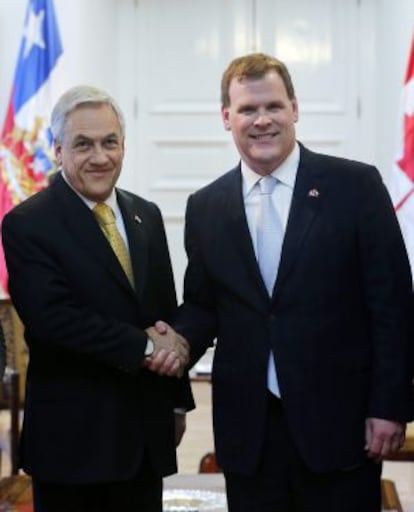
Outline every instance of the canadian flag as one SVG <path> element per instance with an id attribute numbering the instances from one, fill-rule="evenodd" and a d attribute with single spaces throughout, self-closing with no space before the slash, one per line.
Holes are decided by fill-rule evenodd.
<path id="1" fill-rule="evenodd" d="M 411 268 L 414 276 L 414 37 L 413 37 L 407 70 L 404 83 L 402 98 L 402 110 L 401 123 L 399 127 L 398 146 L 392 175 L 390 185 L 390 192 L 403 234 L 410 260 Z"/>

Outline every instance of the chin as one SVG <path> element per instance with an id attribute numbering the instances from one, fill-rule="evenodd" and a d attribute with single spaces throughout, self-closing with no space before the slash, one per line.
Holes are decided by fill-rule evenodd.
<path id="1" fill-rule="evenodd" d="M 92 201 L 98 202 L 102 202 L 104 201 L 110 196 L 112 189 L 107 190 L 107 189 L 104 191 L 88 191 L 82 194 L 86 197 Z"/>

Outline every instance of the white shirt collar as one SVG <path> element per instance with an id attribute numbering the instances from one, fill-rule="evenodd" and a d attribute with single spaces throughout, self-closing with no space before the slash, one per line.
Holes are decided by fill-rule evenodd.
<path id="1" fill-rule="evenodd" d="M 271 175 L 277 178 L 279 181 L 293 190 L 296 178 L 300 157 L 300 151 L 298 143 L 296 142 L 292 151 L 279 167 L 278 167 L 272 171 Z M 256 184 L 262 177 L 262 176 L 250 169 L 242 159 L 241 164 L 241 170 L 243 181 L 243 196 L 246 197 L 252 190 Z"/>

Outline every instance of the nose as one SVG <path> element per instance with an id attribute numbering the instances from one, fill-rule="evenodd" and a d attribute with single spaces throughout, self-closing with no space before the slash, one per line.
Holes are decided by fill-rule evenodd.
<path id="1" fill-rule="evenodd" d="M 259 112 L 254 122 L 255 125 L 260 127 L 264 126 L 268 126 L 272 122 L 268 113 L 264 111 L 260 112 Z"/>
<path id="2" fill-rule="evenodd" d="M 92 161 L 90 162 L 97 164 L 97 165 L 102 164 L 107 162 L 108 158 L 108 157 L 104 148 L 100 145 L 96 145 L 93 149 L 90 160 Z"/>

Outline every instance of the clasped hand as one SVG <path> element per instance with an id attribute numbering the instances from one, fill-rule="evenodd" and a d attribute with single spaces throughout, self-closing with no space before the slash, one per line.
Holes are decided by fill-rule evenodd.
<path id="1" fill-rule="evenodd" d="M 154 326 L 146 329 L 148 335 L 154 343 L 154 351 L 151 356 L 147 357 L 144 362 L 144 366 L 148 369 L 155 372 L 160 375 L 173 376 L 181 377 L 189 361 L 189 346 L 187 341 L 170 326 L 166 323 L 162 321 L 158 321 Z"/>

